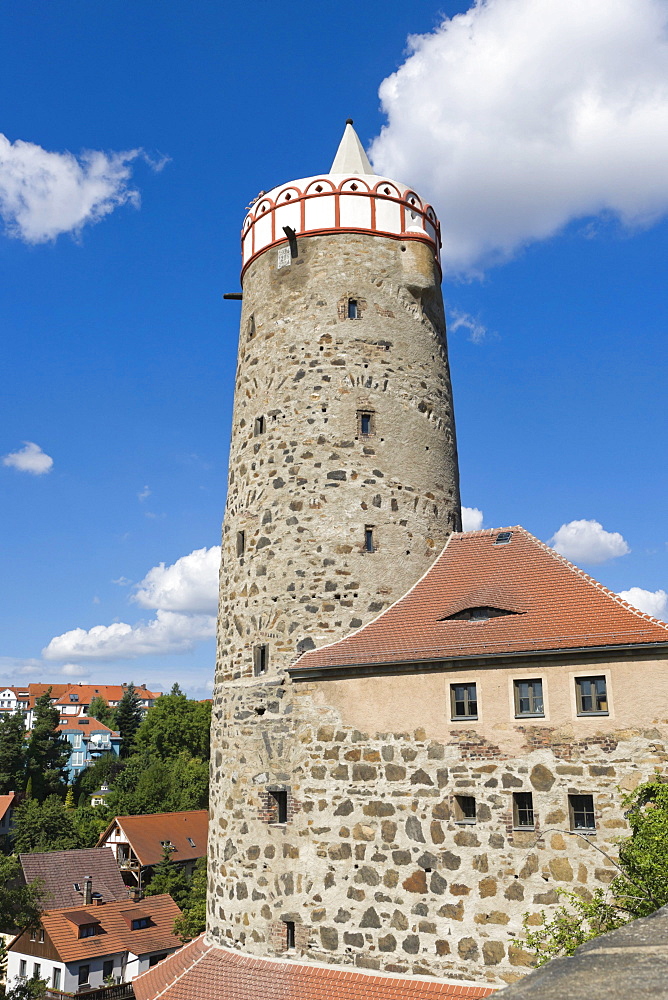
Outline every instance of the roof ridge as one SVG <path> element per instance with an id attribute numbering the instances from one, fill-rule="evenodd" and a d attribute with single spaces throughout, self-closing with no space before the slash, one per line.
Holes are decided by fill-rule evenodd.
<path id="1" fill-rule="evenodd" d="M 192 948 L 201 941 L 205 946 L 198 956 L 178 973 L 171 981 L 163 986 L 159 993 L 155 994 L 152 1000 L 158 1000 L 166 991 L 172 987 L 184 976 L 191 973 L 197 966 L 216 946 L 212 943 L 207 942 L 205 936 L 205 931 L 201 935 L 185 945 L 183 950 L 174 952 L 168 959 L 181 955 L 186 948 Z M 155 967 L 149 969 L 134 981 L 141 979 L 143 975 L 149 975 L 155 971 Z"/>
<path id="2" fill-rule="evenodd" d="M 542 549 L 555 560 L 561 563 L 573 573 L 579 576 L 596 589 L 603 593 L 626 610 L 631 612 L 638 617 L 668 631 L 668 623 L 646 613 L 629 603 L 574 563 L 526 529 L 522 529 L 526 534 L 529 540 Z"/>

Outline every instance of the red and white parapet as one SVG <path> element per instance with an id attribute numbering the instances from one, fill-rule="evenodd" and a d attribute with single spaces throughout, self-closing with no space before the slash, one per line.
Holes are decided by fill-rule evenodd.
<path id="1" fill-rule="evenodd" d="M 417 239 L 430 244 L 438 261 L 441 243 L 439 223 L 433 208 L 424 202 L 414 191 L 402 184 L 375 174 L 354 129 L 349 120 L 329 173 L 297 180 L 276 187 L 256 200 L 245 219 L 242 229 L 242 272 L 255 257 L 267 249 L 289 241 L 284 226 L 298 236 L 343 232 L 363 232 L 402 240 Z"/>

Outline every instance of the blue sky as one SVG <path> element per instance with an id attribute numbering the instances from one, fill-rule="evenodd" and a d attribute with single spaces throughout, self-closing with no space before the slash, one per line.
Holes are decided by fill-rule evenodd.
<path id="1" fill-rule="evenodd" d="M 175 681 L 203 696 L 212 678 L 216 551 L 223 512 L 239 306 L 220 297 L 239 288 L 239 233 L 245 207 L 261 188 L 328 169 L 349 115 L 376 165 L 432 199 L 442 223 L 447 263 L 445 281 L 464 504 L 482 512 L 484 526 L 520 524 L 559 548 L 615 591 L 646 590 L 644 609 L 666 616 L 668 544 L 665 445 L 668 81 L 665 0 L 589 0 L 564 0 L 545 17 L 539 0 L 491 0 L 472 9 L 467 2 L 304 3 L 240 5 L 74 0 L 50 4 L 25 0 L 0 11 L 0 215 L 0 279 L 3 339 L 0 490 L 2 590 L 0 663 L 3 681 L 52 680 L 143 681 L 160 690 Z"/>

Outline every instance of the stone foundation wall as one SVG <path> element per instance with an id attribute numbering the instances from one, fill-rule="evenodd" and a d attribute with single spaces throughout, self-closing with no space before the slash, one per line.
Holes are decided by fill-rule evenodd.
<path id="1" fill-rule="evenodd" d="M 647 732 L 635 729 L 608 730 L 603 719 L 598 737 L 574 741 L 567 729 L 519 727 L 520 749 L 504 750 L 503 732 L 495 740 L 454 728 L 447 740 L 432 740 L 420 729 L 409 732 L 365 733 L 343 724 L 339 713 L 327 705 L 327 683 L 295 683 L 285 676 L 268 683 L 242 681 L 219 688 L 214 704 L 213 809 L 210 846 L 209 936 L 258 955 L 282 952 L 286 945 L 284 922 L 295 922 L 295 956 L 303 960 L 345 964 L 394 972 L 472 978 L 493 983 L 511 982 L 528 971 L 529 957 L 521 947 L 523 913 L 533 922 L 557 903 L 559 888 L 588 893 L 611 882 L 616 869 L 592 844 L 615 857 L 615 840 L 627 832 L 620 796 L 656 771 L 666 772 L 668 731 L 664 725 Z M 594 795 L 597 832 L 591 839 L 569 834 L 568 794 Z M 266 820 L 266 787 L 287 788 L 294 804 L 288 824 L 278 826 Z M 536 830 L 514 830 L 512 796 L 515 791 L 532 791 Z M 475 795 L 478 815 L 474 825 L 456 822 L 456 795 Z M 406 678 L 405 698 L 410 699 L 411 678 Z"/>
<path id="2" fill-rule="evenodd" d="M 277 249 L 264 252 L 245 273 L 227 503 L 223 535 L 218 666 L 218 682 L 253 674 L 253 645 L 267 644 L 270 672 L 288 664 L 299 650 L 335 640 L 370 620 L 409 589 L 424 574 L 460 521 L 457 457 L 440 277 L 428 245 L 353 233 L 299 238 L 298 256 L 279 268 Z M 370 434 L 361 434 L 360 413 L 370 413 Z M 365 528 L 373 528 L 373 552 L 365 551 Z M 357 302 L 357 319 L 348 319 L 348 299 Z"/>

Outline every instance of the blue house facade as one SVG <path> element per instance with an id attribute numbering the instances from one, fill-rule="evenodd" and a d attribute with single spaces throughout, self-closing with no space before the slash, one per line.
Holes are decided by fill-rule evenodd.
<path id="1" fill-rule="evenodd" d="M 60 732 L 70 743 L 71 751 L 66 770 L 68 783 L 73 783 L 79 774 L 86 768 L 97 762 L 105 754 L 112 753 L 119 757 L 122 739 L 119 733 L 114 731 L 94 718 L 86 716 L 79 716 L 74 718 L 62 719 L 59 728 Z"/>

